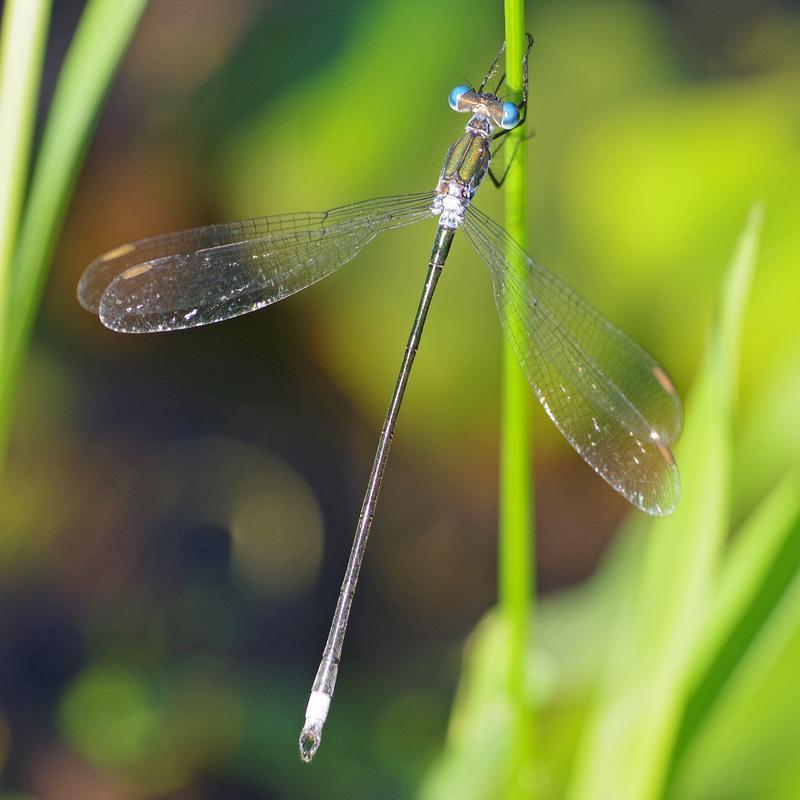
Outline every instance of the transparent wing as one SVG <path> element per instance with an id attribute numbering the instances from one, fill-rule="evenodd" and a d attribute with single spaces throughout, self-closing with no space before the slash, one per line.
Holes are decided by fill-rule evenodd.
<path id="1" fill-rule="evenodd" d="M 668 514 L 675 508 L 680 492 L 679 474 L 669 444 L 679 437 L 682 425 L 682 410 L 675 387 L 663 367 L 641 347 L 545 269 L 535 264 L 502 228 L 477 209 L 470 207 L 462 228 L 490 269 L 498 311 L 506 334 L 528 380 L 550 418 L 587 463 L 615 489 L 641 510 L 654 515 Z"/>
<path id="2" fill-rule="evenodd" d="M 104 325 L 116 331 L 136 333 L 176 330 L 217 322 L 255 310 L 286 297 L 327 276 L 352 259 L 377 233 L 406 225 L 431 216 L 432 192 L 373 199 L 323 212 L 280 215 L 206 227 L 145 239 L 118 247 L 97 259 L 85 270 L 78 287 L 78 298 L 84 307 L 98 314 Z"/>

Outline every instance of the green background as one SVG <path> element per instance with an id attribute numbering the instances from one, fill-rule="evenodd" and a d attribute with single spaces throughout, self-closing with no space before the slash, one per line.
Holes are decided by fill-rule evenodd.
<path id="1" fill-rule="evenodd" d="M 457 239 L 440 284 L 401 416 L 323 746 L 310 769 L 296 758 L 296 736 L 336 595 L 374 447 L 424 276 L 433 224 L 389 233 L 336 276 L 274 308 L 218 326 L 162 336 L 127 337 L 108 332 L 74 300 L 79 274 L 99 252 L 148 234 L 249 216 L 326 208 L 373 196 L 425 190 L 434 185 L 447 147 L 464 125 L 445 102 L 453 85 L 479 82 L 503 35 L 502 6 L 474 0 L 271 3 L 152 0 L 132 41 L 82 171 L 59 244 L 19 390 L 0 501 L 0 782 L 2 798 L 240 798 L 561 797 L 792 798 L 800 796 L 800 579 L 800 421 L 800 190 L 800 6 L 787 2 L 537 2 L 528 5 L 528 27 L 537 39 L 530 60 L 529 250 L 665 363 L 687 403 L 686 438 L 677 451 L 685 498 L 675 517 L 652 524 L 617 497 L 570 449 L 537 406 L 532 408 L 540 601 L 530 645 L 530 702 L 537 720 L 525 774 L 509 779 L 504 768 L 503 630 L 491 611 L 495 598 L 500 333 L 488 274 L 463 240 Z M 65 1 L 54 6 L 43 81 L 43 115 L 83 4 Z M 476 203 L 501 220 L 502 196 L 487 184 Z M 763 229 L 754 217 L 733 257 L 752 207 L 761 202 Z"/>

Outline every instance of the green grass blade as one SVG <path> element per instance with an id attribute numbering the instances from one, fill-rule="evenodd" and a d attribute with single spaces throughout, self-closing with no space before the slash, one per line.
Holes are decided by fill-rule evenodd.
<path id="1" fill-rule="evenodd" d="M 751 516 L 736 536 L 725 565 L 713 610 L 696 654 L 693 686 L 677 736 L 671 779 L 680 773 L 687 751 L 697 752 L 710 737 L 704 729 L 709 720 L 725 714 L 727 692 L 751 658 L 759 659 L 751 654 L 764 646 L 762 642 L 773 619 L 790 596 L 800 570 L 800 465 L 790 472 Z M 736 726 L 745 740 L 750 738 L 749 726 Z M 730 729 L 723 738 L 732 739 Z M 697 736 L 701 739 L 699 746 L 694 741 Z"/>
<path id="2" fill-rule="evenodd" d="M 23 206 L 44 55 L 47 30 L 51 7 L 50 0 L 8 0 L 4 8 L 0 49 L 0 365 L 7 354 L 8 330 L 8 306 L 11 268 L 19 221 Z"/>
<path id="3" fill-rule="evenodd" d="M 740 633 L 743 620 L 751 614 L 753 609 L 766 602 L 766 608 L 775 604 L 767 599 L 778 595 L 785 589 L 788 581 L 786 570 L 796 570 L 800 565 L 794 560 L 791 539 L 796 520 L 800 514 L 800 465 L 787 474 L 737 532 L 724 566 L 713 609 L 695 658 L 698 683 L 709 670 L 711 663 L 719 659 L 721 653 L 737 628 Z"/>
<path id="4" fill-rule="evenodd" d="M 529 761 L 532 747 L 532 714 L 525 691 L 527 645 L 532 626 L 532 606 L 534 593 L 532 495 L 531 485 L 529 412 L 530 388 L 509 345 L 505 340 L 503 358 L 500 475 L 499 560 L 499 603 L 508 631 L 508 696 L 511 706 L 513 733 L 510 740 L 507 797 L 514 797 L 524 792 L 525 778 L 519 773 Z M 505 225 L 512 238 L 524 248 L 527 244 L 527 176 L 523 126 L 510 133 L 504 148 L 508 158 L 513 156 L 505 182 Z M 522 89 L 522 63 L 526 46 L 524 4 L 521 0 L 505 0 L 506 79 L 511 101 L 520 102 Z"/>
<path id="5" fill-rule="evenodd" d="M 8 341 L 0 375 L 0 457 L 4 454 L 17 379 L 40 300 L 48 269 L 63 222 L 69 200 L 102 104 L 127 45 L 146 6 L 146 0 L 90 0 L 84 12 L 62 68 L 46 123 L 12 268 L 8 325 Z"/>
<path id="6" fill-rule="evenodd" d="M 705 357 L 687 405 L 685 436 L 677 450 L 683 478 L 683 497 L 674 515 L 653 522 L 633 603 L 611 644 L 608 669 L 598 693 L 596 705 L 580 748 L 568 797 L 578 800 L 587 798 L 647 800 L 661 796 L 676 735 L 686 701 L 693 653 L 710 613 L 721 552 L 728 526 L 732 405 L 735 397 L 736 365 L 744 308 L 755 264 L 762 216 L 758 207 L 751 214 L 736 251 L 723 288 L 717 317 L 708 339 Z"/>
<path id="7" fill-rule="evenodd" d="M 507 767 L 514 722 L 514 710 L 507 698 L 507 664 L 509 653 L 508 625 L 497 611 L 492 611 L 484 617 L 468 641 L 459 686 L 451 714 L 445 748 L 428 773 L 419 793 L 420 800 L 448 800 L 455 797 L 461 800 L 482 800 L 486 798 L 507 797 L 509 784 Z"/>
<path id="8" fill-rule="evenodd" d="M 800 518 L 795 516 L 774 565 L 777 575 L 771 577 L 768 588 L 756 598 L 742 617 L 739 629 L 732 631 L 728 649 L 722 650 L 719 662 L 724 667 L 726 654 L 735 665 L 719 688 L 716 700 L 686 754 L 673 794 L 678 797 L 702 797 L 711 800 L 723 800 L 730 797 L 752 797 L 793 800 L 800 785 L 800 765 L 797 758 L 797 720 L 800 715 L 800 683 L 797 679 L 797 666 L 800 660 Z M 741 640 L 747 640 L 747 649 L 740 653 Z"/>
<path id="9" fill-rule="evenodd" d="M 786 550 L 795 521 L 800 514 L 800 464 L 788 473 L 736 535 L 723 572 L 712 622 L 714 626 L 707 629 L 704 640 L 710 652 L 722 638 L 717 631 L 732 629 L 758 600 L 774 592 L 780 586 L 785 586 L 786 579 L 783 573 L 788 565 L 798 569 L 798 564 L 789 559 Z"/>

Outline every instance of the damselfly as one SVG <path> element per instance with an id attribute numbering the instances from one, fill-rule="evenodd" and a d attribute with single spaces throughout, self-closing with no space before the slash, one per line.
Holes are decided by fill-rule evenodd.
<path id="1" fill-rule="evenodd" d="M 334 689 L 349 614 L 401 403 L 433 294 L 457 229 L 462 229 L 490 270 L 497 308 L 504 330 L 530 384 L 550 418 L 588 464 L 631 503 L 651 515 L 671 513 L 679 497 L 679 475 L 670 447 L 680 434 L 683 417 L 677 391 L 662 365 L 545 269 L 535 264 L 501 227 L 470 203 L 486 174 L 497 186 L 502 181 L 491 172 L 492 144 L 524 122 L 527 106 L 527 63 L 532 41 L 530 36 L 523 62 L 523 92 L 519 105 L 498 98 L 504 75 L 493 91 L 486 90 L 504 50 L 502 46 L 479 88 L 458 85 L 449 95 L 450 107 L 471 114 L 464 132 L 449 149 L 435 191 L 366 200 L 324 212 L 279 215 L 205 227 L 141 240 L 117 247 L 94 261 L 84 272 L 77 291 L 80 302 L 114 331 L 137 333 L 170 331 L 214 323 L 258 309 L 298 292 L 342 267 L 379 233 L 438 216 L 438 224 L 423 290 L 379 441 L 332 624 L 308 704 L 299 743 L 301 758 L 310 762 L 318 747 Z"/>

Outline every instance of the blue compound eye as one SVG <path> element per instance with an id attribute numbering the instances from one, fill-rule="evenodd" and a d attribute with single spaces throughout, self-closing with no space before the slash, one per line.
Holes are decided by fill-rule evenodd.
<path id="1" fill-rule="evenodd" d="M 520 118 L 520 112 L 518 107 L 514 103 L 508 102 L 504 102 L 502 105 L 503 113 L 500 123 L 501 127 L 507 130 L 512 129 L 518 125 Z"/>
<path id="2" fill-rule="evenodd" d="M 462 85 L 453 88 L 449 95 L 449 104 L 452 109 L 457 111 L 459 110 L 458 106 L 460 98 L 466 93 L 472 91 L 469 86 Z"/>

